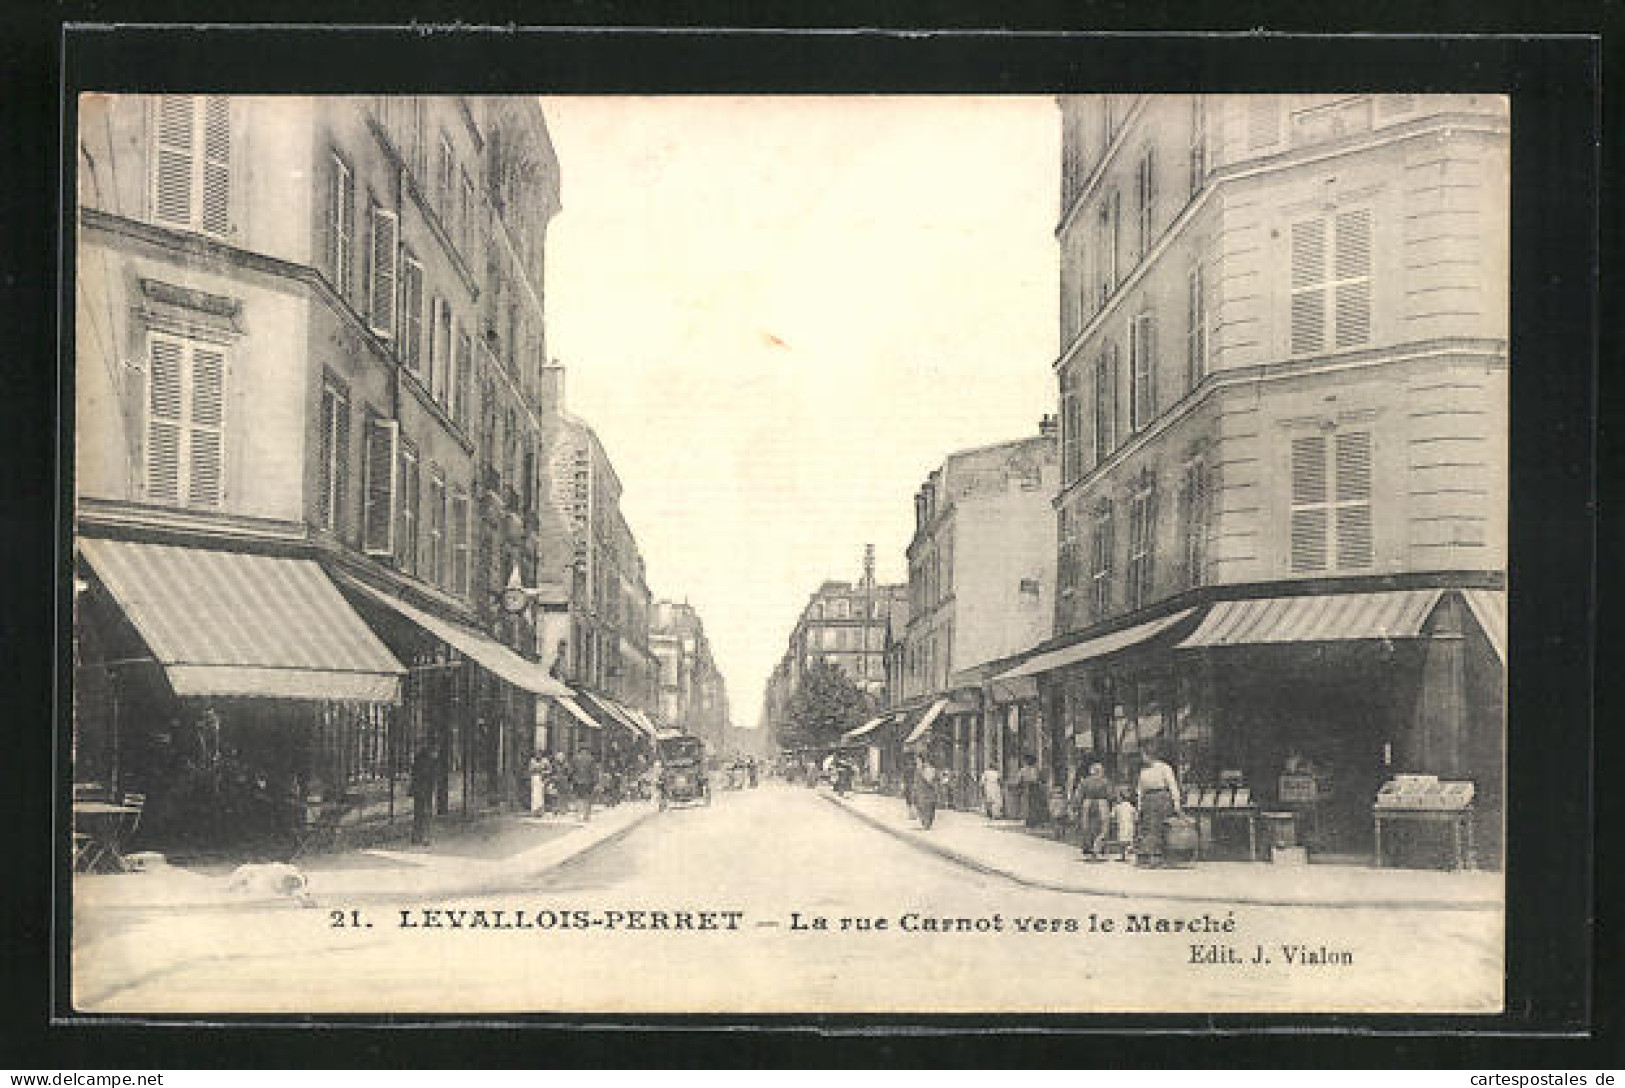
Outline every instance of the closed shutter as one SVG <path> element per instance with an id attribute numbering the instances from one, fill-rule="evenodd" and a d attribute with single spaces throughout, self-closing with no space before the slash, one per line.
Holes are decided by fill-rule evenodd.
<path id="1" fill-rule="evenodd" d="M 336 395 L 332 387 L 324 387 L 321 400 L 320 415 L 319 458 L 318 462 L 316 500 L 316 516 L 318 525 L 325 528 L 331 528 L 333 524 L 333 487 L 334 479 L 333 466 L 335 447 L 333 436 L 336 413 Z"/>
<path id="2" fill-rule="evenodd" d="M 1152 315 L 1142 313 L 1131 320 L 1130 327 L 1131 386 L 1131 427 L 1136 432 L 1144 428 L 1155 417 L 1156 408 L 1155 369 L 1155 327 Z"/>
<path id="3" fill-rule="evenodd" d="M 351 408 L 347 397 L 341 395 L 336 399 L 334 424 L 333 507 L 331 526 L 341 541 L 353 541 L 353 532 L 349 520 L 349 493 L 351 450 Z"/>
<path id="4" fill-rule="evenodd" d="M 1327 547 L 1328 524 L 1327 491 L 1327 445 L 1325 437 L 1317 435 L 1295 437 L 1291 444 L 1291 474 L 1292 506 L 1290 518 L 1291 550 L 1291 567 L 1294 572 L 1312 572 L 1325 570 L 1328 562 Z"/>
<path id="5" fill-rule="evenodd" d="M 1335 299 L 1336 345 L 1342 347 L 1364 343 L 1369 339 L 1371 322 L 1371 214 L 1366 208 L 1338 214 L 1335 219 Z"/>
<path id="6" fill-rule="evenodd" d="M 466 596 L 469 591 L 469 535 L 468 498 L 459 492 L 453 497 L 451 506 L 452 564 L 452 588 L 457 594 Z"/>
<path id="7" fill-rule="evenodd" d="M 402 440 L 399 450 L 399 478 L 397 484 L 397 503 L 399 515 L 396 543 L 397 561 L 401 569 L 411 573 L 416 573 L 416 563 L 419 489 L 418 457 L 415 449 Z"/>
<path id="8" fill-rule="evenodd" d="M 472 336 L 465 330 L 458 338 L 456 377 L 452 393 L 454 400 L 453 418 L 458 425 L 467 428 L 469 417 L 468 402 L 470 395 L 472 360 Z"/>
<path id="9" fill-rule="evenodd" d="M 1292 354 L 1313 353 L 1325 347 L 1326 297 L 1326 220 L 1317 219 L 1293 223 L 1291 230 L 1291 278 L 1290 349 Z"/>
<path id="10" fill-rule="evenodd" d="M 1148 147 L 1140 163 L 1139 178 L 1139 252 L 1142 259 L 1148 254 L 1155 239 L 1156 223 L 1156 176 L 1154 147 Z"/>
<path id="11" fill-rule="evenodd" d="M 1187 386 L 1192 389 L 1201 382 L 1207 372 L 1208 336 L 1203 264 L 1197 263 L 1190 270 L 1188 281 L 1187 316 Z"/>
<path id="12" fill-rule="evenodd" d="M 180 342 L 155 337 L 151 343 L 148 408 L 147 449 L 147 495 L 155 501 L 177 503 L 181 498 L 181 467 L 183 428 L 183 388 L 185 365 L 185 350 Z"/>
<path id="13" fill-rule="evenodd" d="M 1247 98 L 1247 137 L 1249 150 L 1261 150 L 1272 146 L 1279 142 L 1279 104 L 1277 98 L 1271 95 L 1258 95 Z"/>
<path id="14" fill-rule="evenodd" d="M 399 436 L 398 422 L 374 419 L 367 422 L 364 447 L 364 469 L 362 525 L 363 550 L 369 555 L 386 556 L 393 554 L 394 548 L 397 449 Z"/>
<path id="15" fill-rule="evenodd" d="M 1142 521 L 1142 555 L 1140 577 L 1140 606 L 1153 598 L 1155 583 L 1156 528 L 1157 520 L 1157 490 L 1154 484 L 1144 494 Z"/>
<path id="16" fill-rule="evenodd" d="M 195 153 L 195 104 L 193 95 L 160 95 L 157 106 L 153 206 L 154 217 L 158 222 L 190 227 L 193 219 L 193 180 Z"/>
<path id="17" fill-rule="evenodd" d="M 1189 193 L 1194 196 L 1200 189 L 1207 175 L 1207 109 L 1205 97 L 1196 94 L 1191 101 L 1191 133 L 1189 145 Z"/>
<path id="18" fill-rule="evenodd" d="M 423 279 L 421 265 L 409 254 L 403 256 L 401 272 L 401 321 L 400 358 L 415 373 L 419 373 L 422 363 L 422 333 Z"/>
<path id="19" fill-rule="evenodd" d="M 371 330 L 387 340 L 395 335 L 395 311 L 398 253 L 398 222 L 396 213 L 373 204 L 371 210 L 371 245 L 370 260 L 371 276 L 369 309 Z"/>
<path id="20" fill-rule="evenodd" d="M 331 161 L 331 179 L 328 187 L 327 236 L 328 270 L 341 297 L 349 298 L 352 288 L 354 236 L 354 179 L 351 170 L 343 160 L 334 155 Z"/>
<path id="21" fill-rule="evenodd" d="M 211 95 L 205 101 L 203 136 L 202 189 L 202 230 L 218 234 L 228 233 L 230 228 L 231 150 L 229 99 Z"/>
<path id="22" fill-rule="evenodd" d="M 190 409 L 188 484 L 188 502 L 194 506 L 218 507 L 223 496 L 223 445 L 225 358 L 223 351 L 194 344 L 192 351 L 192 397 Z"/>
<path id="23" fill-rule="evenodd" d="M 1335 437 L 1336 483 L 1336 531 L 1337 565 L 1341 568 L 1369 568 L 1373 562 L 1371 491 L 1372 436 L 1370 432 L 1340 432 Z"/>

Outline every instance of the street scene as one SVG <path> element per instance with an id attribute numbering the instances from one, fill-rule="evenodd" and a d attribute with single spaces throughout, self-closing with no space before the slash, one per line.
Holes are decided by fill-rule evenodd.
<path id="1" fill-rule="evenodd" d="M 719 1013 L 1496 1012 L 1502 1008 L 1506 669 L 1508 101 L 1485 95 L 1112 95 L 1037 97 L 613 97 L 85 95 L 78 102 L 72 691 L 62 719 L 61 858 L 73 870 L 70 1000 L 79 1013 Z"/>

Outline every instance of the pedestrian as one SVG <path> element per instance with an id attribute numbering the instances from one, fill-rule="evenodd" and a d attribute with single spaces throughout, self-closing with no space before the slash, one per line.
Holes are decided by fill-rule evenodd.
<path id="1" fill-rule="evenodd" d="M 597 762 L 589 748 L 582 746 L 577 749 L 572 758 L 571 769 L 571 779 L 575 795 L 581 807 L 580 820 L 583 824 L 590 820 L 594 798 L 599 782 Z"/>
<path id="2" fill-rule="evenodd" d="M 1136 846 L 1137 865 L 1160 868 L 1163 864 L 1168 819 L 1183 812 L 1177 780 L 1172 768 L 1161 759 L 1160 749 L 1154 744 L 1147 744 L 1142 750 L 1142 766 L 1137 779 L 1138 819 Z"/>
<path id="3" fill-rule="evenodd" d="M 1017 777 L 1018 787 L 1022 793 L 1025 811 L 1025 825 L 1030 828 L 1037 828 L 1043 824 L 1047 815 L 1048 802 L 1039 773 L 1035 757 L 1031 753 L 1023 755 L 1022 766 Z"/>
<path id="4" fill-rule="evenodd" d="M 412 766 L 410 787 L 413 800 L 413 839 L 414 844 L 429 845 L 431 837 L 433 809 L 438 781 L 438 751 L 432 743 L 424 743 L 417 751 Z"/>
<path id="5" fill-rule="evenodd" d="M 1119 852 L 1119 860 L 1126 861 L 1129 850 L 1133 848 L 1136 834 L 1137 814 L 1135 807 L 1130 798 L 1128 787 L 1118 787 L 1116 794 L 1117 799 L 1112 809 L 1112 835 L 1111 846 Z"/>
<path id="6" fill-rule="evenodd" d="M 1074 785 L 1072 800 L 1078 815 L 1081 848 L 1093 860 L 1102 860 L 1102 846 L 1110 828 L 1111 806 L 1115 791 L 1100 762 L 1089 764 L 1087 775 L 1080 777 Z"/>
<path id="7" fill-rule="evenodd" d="M 923 754 L 917 757 L 918 764 L 914 778 L 915 784 L 914 810 L 924 829 L 929 830 L 933 824 L 938 801 L 937 792 L 938 782 L 941 776 L 939 770 L 929 758 Z"/>
<path id="8" fill-rule="evenodd" d="M 529 763 L 529 781 L 530 785 L 529 802 L 529 811 L 534 817 L 544 813 L 546 801 L 546 784 L 550 771 L 550 763 L 545 753 L 538 751 L 533 753 Z"/>
<path id="9" fill-rule="evenodd" d="M 990 820 L 998 820 L 1003 814 L 1003 788 L 1002 777 L 998 768 L 990 764 L 981 774 L 981 784 L 985 813 Z"/>

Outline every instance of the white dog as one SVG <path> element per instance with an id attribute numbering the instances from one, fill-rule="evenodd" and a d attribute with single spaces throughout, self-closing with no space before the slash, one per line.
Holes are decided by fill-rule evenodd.
<path id="1" fill-rule="evenodd" d="M 317 906 L 308 889 L 308 879 L 296 866 L 285 863 L 241 864 L 230 876 L 227 887 L 229 892 L 250 897 L 287 896 L 307 907 Z"/>

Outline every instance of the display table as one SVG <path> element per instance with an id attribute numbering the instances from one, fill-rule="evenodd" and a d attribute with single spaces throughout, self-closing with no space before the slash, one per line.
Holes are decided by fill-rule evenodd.
<path id="1" fill-rule="evenodd" d="M 1185 791 L 1184 806 L 1186 812 L 1195 817 L 1197 822 L 1197 838 L 1196 859 L 1201 860 L 1205 843 L 1211 846 L 1216 825 L 1223 819 L 1246 821 L 1249 861 L 1258 861 L 1258 806 L 1252 802 L 1250 791 L 1244 786 L 1227 786 L 1218 788 L 1193 787 Z"/>
<path id="2" fill-rule="evenodd" d="M 1440 827 L 1449 831 L 1454 869 L 1472 869 L 1477 867 L 1473 825 L 1474 813 L 1472 806 L 1475 786 L 1470 782 L 1441 782 L 1436 776 L 1418 775 L 1399 775 L 1382 787 L 1373 803 L 1375 867 L 1384 867 L 1383 831 L 1385 822 Z"/>
<path id="3" fill-rule="evenodd" d="M 76 837 L 75 868 L 78 872 L 127 871 L 121 846 L 136 831 L 142 811 L 141 807 L 97 801 L 76 801 L 73 806 L 74 832 Z"/>

